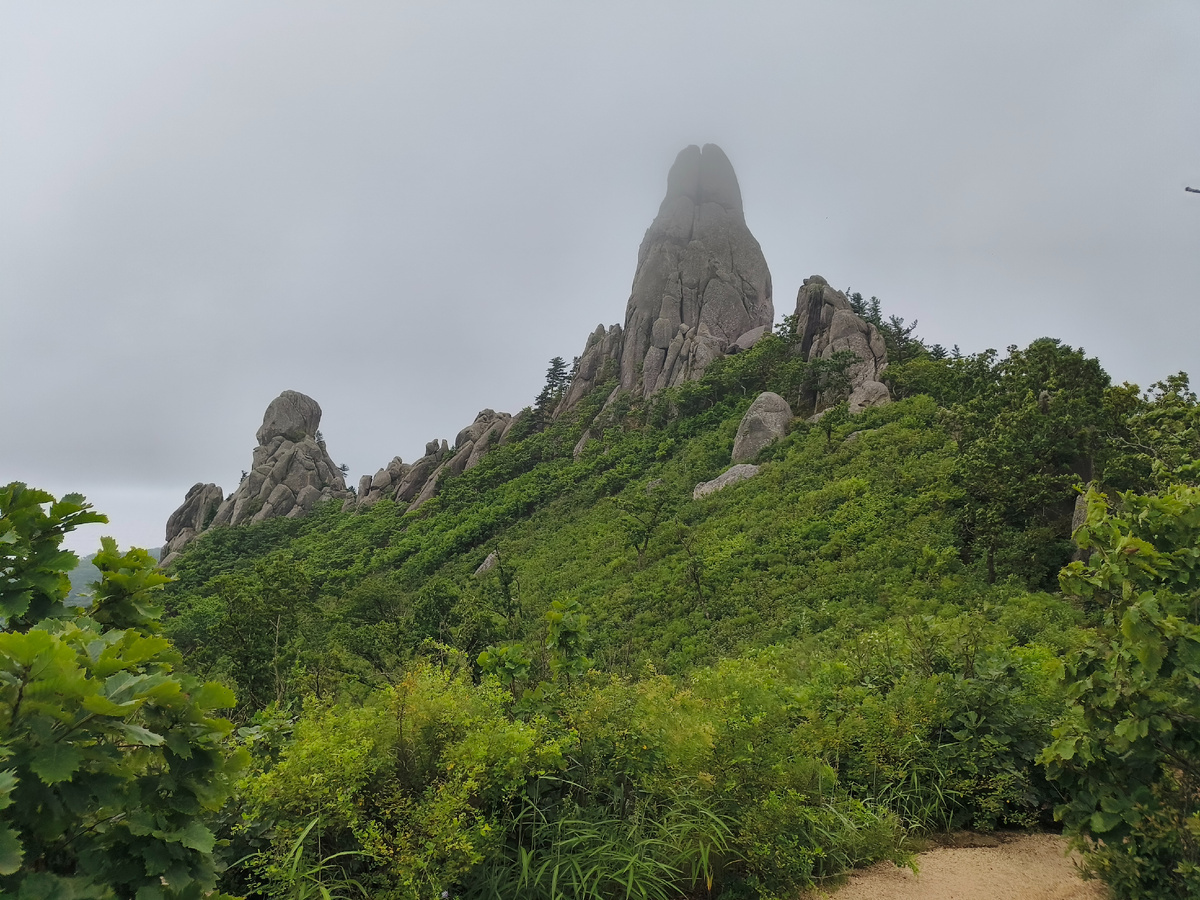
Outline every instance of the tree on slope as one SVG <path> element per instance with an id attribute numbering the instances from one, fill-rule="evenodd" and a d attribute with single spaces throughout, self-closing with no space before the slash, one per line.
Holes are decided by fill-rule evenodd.
<path id="1" fill-rule="evenodd" d="M 233 694 L 219 684 L 202 684 L 176 671 L 181 659 L 158 629 L 155 590 L 168 580 L 144 549 L 119 554 L 112 538 L 105 538 L 93 564 L 102 572 L 89 609 L 64 607 L 76 554 L 60 549 L 64 536 L 80 524 L 107 521 L 74 493 L 56 501 L 50 494 L 13 483 L 0 488 L 0 768 L 0 896 L 19 898 L 182 900 L 214 895 L 213 835 L 200 818 L 223 803 L 238 760 L 226 754 L 222 742 L 232 726 L 213 712 L 233 705 Z"/>
<path id="2" fill-rule="evenodd" d="M 1060 575 L 1063 591 L 1093 608 L 1101 620 L 1092 641 L 1069 666 L 1071 712 L 1055 731 L 1055 741 L 1041 754 L 1050 776 L 1066 788 L 1069 800 L 1057 810 L 1085 850 L 1090 867 L 1123 898 L 1200 897 L 1200 486 L 1200 463 L 1193 462 L 1178 470 L 1176 484 L 1156 494 L 1122 493 L 1118 510 L 1110 509 L 1103 494 L 1089 491 L 1087 523 L 1075 534 L 1080 546 L 1092 552 L 1088 562 L 1072 562 Z"/>

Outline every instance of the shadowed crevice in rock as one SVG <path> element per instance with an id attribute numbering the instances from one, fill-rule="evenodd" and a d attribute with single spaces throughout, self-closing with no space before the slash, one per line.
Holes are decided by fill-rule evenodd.
<path id="1" fill-rule="evenodd" d="M 857 315 L 845 294 L 831 287 L 823 277 L 815 275 L 805 279 L 797 295 L 796 308 L 796 333 L 800 336 L 799 351 L 805 359 L 830 358 L 839 351 L 850 351 L 857 357 L 847 370 L 848 391 L 830 391 L 799 398 L 803 404 L 815 407 L 817 412 L 848 399 L 851 414 L 868 407 L 883 405 L 891 401 L 890 393 L 879 377 L 888 364 L 886 345 L 878 329 Z"/>

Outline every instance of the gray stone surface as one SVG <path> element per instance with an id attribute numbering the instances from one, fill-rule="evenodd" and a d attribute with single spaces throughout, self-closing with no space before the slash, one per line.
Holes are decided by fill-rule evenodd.
<path id="1" fill-rule="evenodd" d="M 497 551 L 492 551 L 474 572 L 475 577 L 479 577 L 485 574 L 499 564 L 499 555 Z"/>
<path id="2" fill-rule="evenodd" d="M 729 348 L 728 352 L 732 354 L 750 349 L 764 336 L 769 333 L 771 329 L 771 325 L 762 325 L 752 329 L 738 337 Z"/>
<path id="3" fill-rule="evenodd" d="M 760 471 L 760 466 L 748 464 L 740 464 L 732 467 L 714 480 L 697 484 L 693 492 L 693 499 L 700 499 L 727 487 L 753 477 Z"/>
<path id="4" fill-rule="evenodd" d="M 263 423 L 256 435 L 259 445 L 266 445 L 277 436 L 293 442 L 302 440 L 306 436 L 315 438 L 322 414 L 319 405 L 311 398 L 298 392 L 286 390 L 269 405 L 264 417 Z"/>
<path id="5" fill-rule="evenodd" d="M 848 410 L 850 415 L 854 415 L 869 407 L 882 406 L 891 402 L 890 393 L 886 385 L 878 381 L 871 380 L 863 382 L 854 388 L 848 399 Z"/>
<path id="6" fill-rule="evenodd" d="M 887 366 L 886 345 L 878 329 L 855 314 L 848 298 L 843 293 L 832 288 L 822 276 L 811 276 L 805 280 L 797 295 L 796 310 L 796 326 L 799 339 L 798 350 L 806 360 L 831 357 L 839 351 L 850 350 L 858 358 L 847 371 L 849 383 L 847 390 L 831 390 L 801 398 L 802 405 L 816 408 L 817 412 L 849 398 L 852 412 L 890 402 L 890 392 L 878 378 Z"/>
<path id="7" fill-rule="evenodd" d="M 763 392 L 754 401 L 741 420 L 735 439 L 732 454 L 732 462 L 742 463 L 751 461 L 768 445 L 786 434 L 793 417 L 792 409 L 784 398 L 772 392 Z"/>
<path id="8" fill-rule="evenodd" d="M 769 328 L 774 317 L 770 273 L 759 245 L 745 224 L 740 188 L 731 164 L 720 148 L 711 144 L 702 147 L 690 146 L 681 151 L 670 170 L 666 194 L 657 215 L 643 239 L 623 327 L 599 328 L 588 338 L 577 371 L 557 413 L 571 409 L 610 372 L 618 375 L 620 388 L 645 396 L 700 376 L 709 364 L 758 328 Z"/>
<path id="9" fill-rule="evenodd" d="M 177 557 L 179 551 L 198 536 L 211 523 L 224 500 L 224 493 L 220 486 L 210 483 L 196 483 L 186 494 L 183 504 L 169 517 L 165 530 L 165 541 L 160 565 L 167 565 Z"/>
<path id="10" fill-rule="evenodd" d="M 323 441 L 315 439 L 321 416 L 320 406 L 312 398 L 294 391 L 285 391 L 268 406 L 257 435 L 258 443 L 252 454 L 252 468 L 236 490 L 216 508 L 208 527 L 256 522 L 275 517 L 304 515 L 318 502 L 331 499 L 352 500 L 352 494 L 347 490 L 342 473 L 330 457 Z M 177 530 L 173 547 L 170 539 L 162 565 L 170 564 L 184 545 L 200 533 L 202 529 L 188 528 L 189 536 Z M 185 520 L 194 521 L 196 516 L 187 510 L 196 503 L 192 488 L 182 507 L 168 521 L 168 532 Z M 214 485 L 209 485 L 206 511 L 220 490 Z"/>

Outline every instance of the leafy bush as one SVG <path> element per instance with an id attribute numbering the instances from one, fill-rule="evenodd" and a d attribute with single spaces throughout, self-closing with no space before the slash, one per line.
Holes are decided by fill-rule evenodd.
<path id="1" fill-rule="evenodd" d="M 1088 519 L 1077 535 L 1081 547 L 1092 551 L 1088 562 L 1075 561 L 1061 574 L 1063 590 L 1098 612 L 1101 620 L 1092 641 L 1070 666 L 1071 713 L 1063 718 L 1043 756 L 1050 775 L 1068 791 L 1068 798 L 1057 811 L 1086 850 L 1089 865 L 1122 899 L 1200 895 L 1200 652 L 1200 487 L 1178 482 L 1160 494 L 1121 494 L 1119 510 L 1110 509 L 1106 497 L 1094 489 L 1088 493 Z M 1194 479 L 1200 472 L 1200 464 L 1193 463 L 1175 474 Z"/>
<path id="2" fill-rule="evenodd" d="M 103 521 L 77 494 L 58 500 L 16 482 L 0 489 L 0 606 L 6 613 L 0 643 L 0 765 L 0 890 L 13 897 L 114 898 L 197 898 L 217 881 L 212 856 L 215 837 L 202 818 L 222 805 L 239 759 L 222 748 L 231 725 L 213 713 L 235 702 L 227 688 L 176 673 L 181 658 L 158 631 L 154 591 L 169 579 L 155 571 L 156 562 L 142 549 L 120 554 L 109 537 L 93 561 L 100 574 L 90 609 L 63 609 L 75 554 L 58 549 L 65 534 L 81 523 Z"/>

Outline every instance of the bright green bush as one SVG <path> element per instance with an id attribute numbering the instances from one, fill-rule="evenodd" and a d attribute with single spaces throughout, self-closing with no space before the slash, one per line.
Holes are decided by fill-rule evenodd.
<path id="1" fill-rule="evenodd" d="M 108 537 L 93 562 L 101 574 L 89 609 L 66 610 L 61 603 L 70 589 L 67 573 L 77 561 L 73 553 L 58 549 L 63 536 L 81 523 L 107 520 L 93 513 L 78 494 L 59 500 L 15 482 L 0 489 L 0 604 L 6 619 L 0 638 L 0 844 L 0 893 L 17 898 L 163 898 L 200 898 L 217 881 L 212 856 L 215 838 L 203 817 L 221 807 L 239 758 L 227 754 L 222 743 L 232 726 L 213 712 L 233 705 L 233 694 L 215 683 L 204 684 L 177 671 L 181 660 L 167 640 L 157 634 L 155 590 L 168 580 L 143 549 L 121 555 Z"/>
<path id="2" fill-rule="evenodd" d="M 1093 489 L 1088 495 L 1088 518 L 1076 537 L 1091 554 L 1087 562 L 1074 562 L 1061 573 L 1063 590 L 1101 614 L 1093 639 L 1070 666 L 1070 710 L 1055 730 L 1055 740 L 1042 754 L 1049 773 L 1069 794 L 1057 812 L 1087 851 L 1087 864 L 1123 898 L 1200 897 L 1200 586 L 1200 489 L 1194 485 L 1200 466 L 1194 463 L 1175 473 L 1183 482 L 1157 494 L 1122 493 L 1119 508 L 1111 509 L 1106 497 Z"/>

